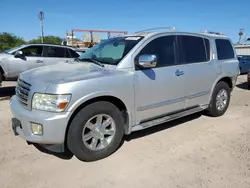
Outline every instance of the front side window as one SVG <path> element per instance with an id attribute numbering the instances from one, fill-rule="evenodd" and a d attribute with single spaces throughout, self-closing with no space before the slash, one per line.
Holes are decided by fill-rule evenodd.
<path id="1" fill-rule="evenodd" d="M 181 54 L 180 63 L 186 64 L 191 63 L 196 63 L 209 61 L 210 57 L 210 49 L 209 40 L 205 39 L 201 38 L 203 37 L 190 36 L 185 35 L 181 36 L 178 36 L 178 38 L 180 42 L 180 52 Z"/>
<path id="2" fill-rule="evenodd" d="M 103 41 L 89 49 L 78 58 L 83 59 L 93 59 L 97 60 L 102 63 L 106 64 L 117 65 L 128 53 L 138 42 L 142 40 L 143 37 L 137 36 L 135 37 L 119 37 L 108 39 L 104 41 Z"/>
<path id="3" fill-rule="evenodd" d="M 29 57 L 41 57 L 43 53 L 43 47 L 41 46 L 31 46 L 21 49 L 22 53 L 23 51 L 24 56 Z"/>
<path id="4" fill-rule="evenodd" d="M 165 37 L 160 37 L 153 40 L 146 45 L 141 51 L 138 55 L 138 58 L 140 55 L 144 55 L 148 54 L 152 55 L 156 55 L 157 59 L 157 66 L 155 67 L 160 67 L 169 66 L 175 64 L 176 58 L 175 50 L 176 48 L 176 37 L 174 36 L 163 36 Z"/>
<path id="5" fill-rule="evenodd" d="M 233 48 L 230 41 L 226 39 L 217 39 L 215 40 L 217 52 L 218 61 L 219 60 L 233 59 L 235 56 Z"/>

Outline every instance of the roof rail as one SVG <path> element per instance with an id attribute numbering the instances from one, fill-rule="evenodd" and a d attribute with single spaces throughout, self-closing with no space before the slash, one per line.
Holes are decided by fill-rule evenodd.
<path id="1" fill-rule="evenodd" d="M 202 33 L 205 33 L 219 35 L 225 35 L 223 33 L 219 32 L 210 31 L 206 30 L 203 30 Z"/>
<path id="2" fill-rule="evenodd" d="M 175 31 L 176 30 L 175 27 L 155 27 L 157 28 L 152 28 L 148 29 L 135 32 L 136 33 L 138 33 L 150 31 L 164 30 Z"/>

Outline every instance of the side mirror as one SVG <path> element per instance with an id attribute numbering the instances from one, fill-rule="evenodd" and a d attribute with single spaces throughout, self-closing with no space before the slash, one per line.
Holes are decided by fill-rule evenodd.
<path id="1" fill-rule="evenodd" d="M 16 50 L 14 57 L 17 58 L 23 58 L 24 57 L 23 52 L 18 50 L 17 52 Z"/>
<path id="2" fill-rule="evenodd" d="M 157 63 L 157 59 L 156 55 L 144 54 L 146 55 L 143 55 L 139 56 L 139 60 L 138 62 L 139 66 L 143 67 L 144 68 L 151 68 L 156 67 Z"/>

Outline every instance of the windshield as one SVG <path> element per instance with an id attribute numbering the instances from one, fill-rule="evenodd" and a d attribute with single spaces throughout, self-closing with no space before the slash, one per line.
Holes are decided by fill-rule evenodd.
<path id="1" fill-rule="evenodd" d="M 4 53 L 8 53 L 9 54 L 16 50 L 17 49 L 22 47 L 26 45 L 20 45 L 22 46 L 18 46 L 4 51 Z"/>
<path id="2" fill-rule="evenodd" d="M 117 37 L 115 38 L 108 39 L 104 41 L 103 41 L 89 49 L 78 58 L 82 59 L 94 59 L 102 63 L 106 64 L 117 65 L 126 55 L 143 37 Z"/>

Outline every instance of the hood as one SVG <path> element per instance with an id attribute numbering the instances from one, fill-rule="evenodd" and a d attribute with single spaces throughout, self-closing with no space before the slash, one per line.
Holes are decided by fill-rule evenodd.
<path id="1" fill-rule="evenodd" d="M 78 81 L 89 79 L 102 77 L 111 75 L 114 70 L 114 69 L 104 67 L 104 68 L 100 67 L 97 65 L 90 63 L 86 63 L 83 62 L 79 63 L 68 63 L 51 65 L 37 68 L 27 71 L 26 71 L 19 76 L 25 79 L 32 80 L 33 80 L 37 82 L 41 82 L 51 84 L 60 84 L 69 82 Z"/>

